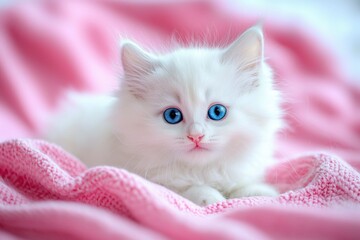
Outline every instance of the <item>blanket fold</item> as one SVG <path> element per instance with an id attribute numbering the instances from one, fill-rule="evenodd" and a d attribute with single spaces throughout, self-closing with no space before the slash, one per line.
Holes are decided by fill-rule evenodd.
<path id="1" fill-rule="evenodd" d="M 78 160 L 56 146 L 40 140 L 25 140 L 18 139 L 0 143 L 0 195 L 1 199 L 0 218 L 0 226 L 10 232 L 14 231 L 21 236 L 26 233 L 36 239 L 43 230 L 51 233 L 70 234 L 85 239 L 90 235 L 85 229 L 90 227 L 98 232 L 114 231 L 115 236 L 130 237 L 135 239 L 142 235 L 132 235 L 137 228 L 146 228 L 139 233 L 152 232 L 146 236 L 155 239 L 159 238 L 184 239 L 189 237 L 219 239 L 247 238 L 266 239 L 267 234 L 273 235 L 280 234 L 279 229 L 268 230 L 266 224 L 278 225 L 286 215 L 288 222 L 301 222 L 297 219 L 310 219 L 314 223 L 317 218 L 322 220 L 313 226 L 308 226 L 315 235 L 324 233 L 315 231 L 316 227 L 328 228 L 337 222 L 341 224 L 350 223 L 349 232 L 335 233 L 339 236 L 356 236 L 348 234 L 360 234 L 360 219 L 358 215 L 359 207 L 355 205 L 360 203 L 360 174 L 347 163 L 336 157 L 324 154 L 307 155 L 285 162 L 281 162 L 269 169 L 268 182 L 278 187 L 283 193 L 277 197 L 253 197 L 227 200 L 204 207 L 200 207 L 169 190 L 122 169 L 105 166 L 99 166 L 88 169 Z M 333 218 L 333 213 L 322 212 L 319 208 L 330 207 L 343 207 L 354 205 L 354 211 L 342 216 L 339 220 Z M 305 206 L 319 209 L 312 213 L 295 210 Z M 263 220 L 262 215 L 267 215 L 268 211 L 272 219 Z M 115 220 L 120 225 L 104 224 Z M 102 217 L 94 219 L 90 212 Z M 70 231 L 74 226 L 78 229 L 74 232 Z M 117 229 L 118 225 L 122 229 L 120 233 Z M 96 239 L 97 234 L 88 239 Z M 328 217 L 332 218 L 324 221 Z"/>

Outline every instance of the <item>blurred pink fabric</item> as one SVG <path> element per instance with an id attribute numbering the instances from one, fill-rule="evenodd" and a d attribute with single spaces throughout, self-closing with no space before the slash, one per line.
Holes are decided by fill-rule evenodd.
<path id="1" fill-rule="evenodd" d="M 60 239 L 68 235 L 75 239 L 98 239 L 101 233 L 106 239 L 131 238 L 135 239 L 160 238 L 183 239 L 187 237 L 217 239 L 224 238 L 267 239 L 309 238 L 344 239 L 359 236 L 359 173 L 354 169 L 360 169 L 360 87 L 350 83 L 325 40 L 305 26 L 281 22 L 275 18 L 264 20 L 267 60 L 274 67 L 277 84 L 284 95 L 287 127 L 279 137 L 276 154 L 279 160 L 294 159 L 276 166 L 269 171 L 268 181 L 277 185 L 284 192 L 279 198 L 248 198 L 229 201 L 204 208 L 200 208 L 171 192 L 146 181 L 123 170 L 107 167 L 88 169 L 64 152 L 44 142 L 16 140 L 4 142 L 0 147 L 0 191 L 3 204 L 0 215 L 1 238 Z M 121 72 L 118 56 L 120 40 L 125 37 L 134 39 L 145 46 L 156 49 L 170 48 L 172 39 L 185 43 L 192 41 L 206 42 L 211 45 L 228 43 L 244 30 L 258 21 L 257 17 L 242 10 L 230 9 L 216 1 L 141 3 L 136 3 L 106 0 L 102 1 L 49 1 L 44 0 L 21 3 L 0 11 L 0 140 L 37 136 L 48 118 L 58 105 L 67 89 L 71 88 L 81 91 L 109 91 L 118 86 Z M 319 151 L 329 154 L 310 154 Z M 333 205 L 344 205 L 348 207 L 337 207 Z"/>

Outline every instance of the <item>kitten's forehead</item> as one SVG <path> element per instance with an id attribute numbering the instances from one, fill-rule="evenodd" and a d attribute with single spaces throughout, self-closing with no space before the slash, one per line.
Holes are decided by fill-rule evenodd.
<path id="1" fill-rule="evenodd" d="M 229 66 L 224 66 L 220 61 L 220 50 L 216 49 L 182 49 L 165 56 L 162 60 L 162 67 L 160 75 L 166 80 L 161 82 L 162 88 L 166 88 L 167 91 L 163 91 L 165 96 L 181 102 L 188 101 L 194 104 L 200 104 L 209 100 L 220 101 L 219 97 L 226 98 L 228 94 L 225 93 L 229 91 L 229 83 L 228 79 L 235 77 L 230 73 L 232 72 Z"/>
<path id="2" fill-rule="evenodd" d="M 180 49 L 170 54 L 164 56 L 161 60 L 163 65 L 166 69 L 180 77 L 182 81 L 188 79 L 200 78 L 206 76 L 211 70 L 216 71 L 220 66 L 220 50 L 216 49 Z M 191 81 L 193 83 L 195 82 Z"/>

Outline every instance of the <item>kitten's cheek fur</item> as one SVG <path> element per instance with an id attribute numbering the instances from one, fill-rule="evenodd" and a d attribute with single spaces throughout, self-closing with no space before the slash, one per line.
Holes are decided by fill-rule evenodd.
<path id="1" fill-rule="evenodd" d="M 182 193 L 180 194 L 184 197 L 190 200 L 196 204 L 200 206 L 204 206 L 221 201 L 225 200 L 225 197 L 217 190 L 209 186 L 203 185 L 201 186 L 193 186 L 188 189 Z"/>
<path id="2" fill-rule="evenodd" d="M 257 184 L 252 184 L 233 189 L 229 194 L 229 198 L 237 198 L 255 196 L 276 196 L 279 194 L 277 190 L 272 186 L 268 184 L 264 183 L 255 183 Z"/>

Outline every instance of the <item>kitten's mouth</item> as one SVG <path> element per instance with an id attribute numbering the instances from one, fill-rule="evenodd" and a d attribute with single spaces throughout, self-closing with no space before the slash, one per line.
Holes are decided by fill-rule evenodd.
<path id="1" fill-rule="evenodd" d="M 199 145 L 194 146 L 191 150 L 190 148 L 190 152 L 206 151 L 209 151 L 209 149 L 201 146 Z"/>

